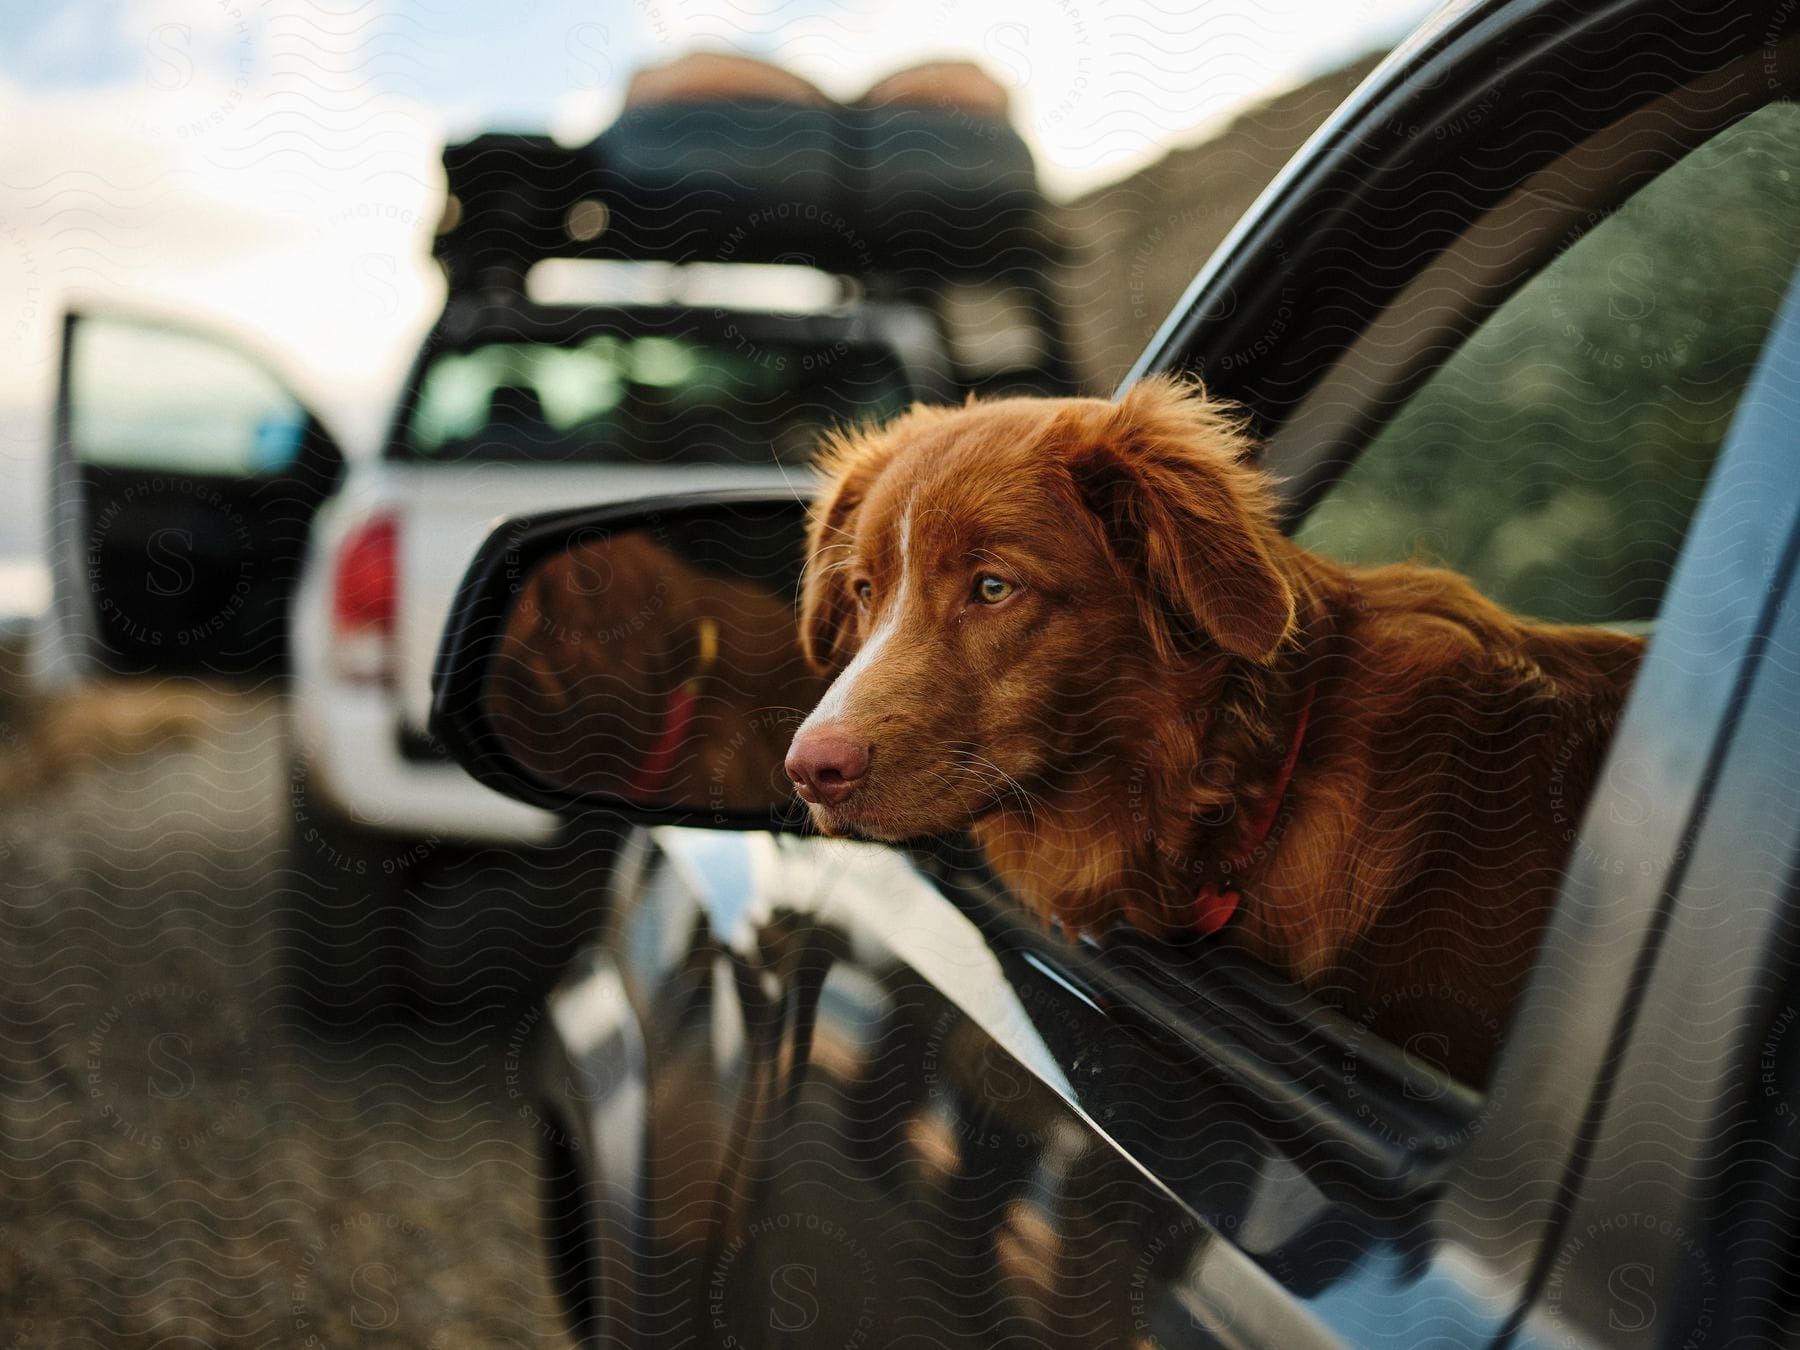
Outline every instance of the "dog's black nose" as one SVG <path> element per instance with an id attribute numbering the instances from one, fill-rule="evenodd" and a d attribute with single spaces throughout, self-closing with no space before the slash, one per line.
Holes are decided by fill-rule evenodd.
<path id="1" fill-rule="evenodd" d="M 828 723 L 802 729 L 790 746 L 784 767 L 799 796 L 809 803 L 835 806 L 843 802 L 867 774 L 870 758 L 870 747 Z"/>

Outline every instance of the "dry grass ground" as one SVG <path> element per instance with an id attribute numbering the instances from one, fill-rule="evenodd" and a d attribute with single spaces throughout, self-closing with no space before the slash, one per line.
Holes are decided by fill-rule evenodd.
<path id="1" fill-rule="evenodd" d="M 451 1027 L 399 1027 L 363 1042 L 334 1046 L 290 1029 L 281 1013 L 269 891 L 283 804 L 278 699 L 189 685 L 147 684 L 86 693 L 36 717 L 0 688 L 0 1184 L 0 1347 L 565 1345 L 545 1281 L 535 1233 L 537 1168 L 531 1133 L 504 1086 L 503 1058 L 521 1013 L 496 1009 Z"/>

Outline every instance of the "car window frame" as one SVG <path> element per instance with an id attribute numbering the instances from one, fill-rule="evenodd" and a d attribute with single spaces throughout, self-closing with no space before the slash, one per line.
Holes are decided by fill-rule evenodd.
<path id="1" fill-rule="evenodd" d="M 1242 405 L 1272 464 L 1281 448 L 1279 495 L 1286 512 L 1303 511 L 1326 485 L 1292 443 L 1302 426 L 1313 436 L 1335 429 L 1321 414 L 1334 401 L 1320 384 L 1326 375 L 1351 370 L 1389 401 L 1419 383 L 1488 309 L 1542 267 L 1590 211 L 1621 201 L 1643 181 L 1757 106 L 1800 95 L 1800 30 L 1769 46 L 1734 45 L 1704 73 L 1668 67 L 1669 28 L 1702 21 L 1704 6 L 1653 0 L 1618 0 L 1591 6 L 1564 0 L 1488 0 L 1448 19 L 1423 44 L 1408 43 L 1375 69 L 1267 188 L 1209 259 L 1118 387 L 1119 394 L 1147 374 L 1182 373 L 1202 378 L 1211 393 Z M 1495 108 L 1539 100 L 1553 109 L 1583 60 L 1619 64 L 1625 44 L 1648 53 L 1632 100 L 1505 127 L 1507 154 L 1498 162 L 1473 157 Z M 1330 252 L 1337 228 L 1365 203 L 1404 201 L 1407 183 L 1436 174 L 1435 196 L 1407 203 L 1412 211 L 1436 210 L 1451 222 L 1392 258 L 1347 260 Z M 1379 344 L 1370 335 L 1403 295 L 1418 296 L 1424 267 L 1439 262 L 1456 270 L 1460 290 L 1474 274 L 1496 297 L 1487 308 L 1452 304 L 1442 320 L 1414 338 L 1414 370 L 1395 360 L 1393 327 Z M 1476 226 L 1518 236 L 1506 254 L 1484 257 L 1468 247 Z M 1373 434 L 1345 417 L 1335 439 L 1313 456 L 1328 459 Z M 1525 205 L 1561 205 L 1528 231 L 1516 224 L 1522 192 Z M 1660 99 L 1666 121 L 1648 143 L 1629 144 Z M 1560 170 L 1576 155 L 1588 161 L 1573 179 Z M 1302 424 L 1296 414 L 1305 403 L 1317 420 Z M 1365 233 L 1356 237 L 1360 250 L 1376 245 Z M 1476 128 L 1466 134 L 1435 134 L 1458 126 Z"/>
<path id="2" fill-rule="evenodd" d="M 1392 363 L 1395 329 L 1419 319 L 1409 308 L 1447 272 L 1480 260 L 1456 243 L 1504 235 L 1504 223 L 1525 199 L 1516 183 L 1466 219 L 1458 239 L 1401 278 L 1383 277 L 1357 298 L 1367 309 L 1332 359 L 1313 369 L 1277 350 L 1247 363 L 1293 396 L 1284 402 L 1263 397 L 1253 380 L 1212 378 L 1258 311 L 1276 312 L 1301 268 L 1280 233 L 1329 196 L 1333 212 L 1346 211 L 1384 186 L 1369 164 L 1370 141 L 1395 149 L 1391 126 L 1410 96 L 1384 88 L 1380 69 L 1313 141 L 1324 163 L 1307 165 L 1305 149 L 1212 258 L 1121 387 L 1151 373 L 1199 373 L 1215 395 L 1245 399 L 1255 429 L 1266 437 L 1262 462 L 1275 476 L 1284 525 L 1300 519 L 1386 422 L 1351 409 L 1342 395 L 1350 379 L 1367 381 L 1367 403 L 1397 406 L 1401 391 L 1417 390 L 1491 310 L 1542 270 L 1569 240 L 1571 226 L 1600 205 L 1616 205 L 1687 152 L 1772 100 L 1777 67 L 1783 97 L 1793 98 L 1800 73 L 1800 32 L 1767 50 L 1739 49 L 1711 73 L 1648 93 L 1616 118 L 1568 141 L 1535 168 L 1523 186 L 1540 190 L 1576 157 L 1598 157 L 1621 136 L 1671 107 L 1711 108 L 1711 117 L 1682 123 L 1687 133 L 1620 165 L 1619 172 L 1589 181 L 1592 192 L 1564 196 L 1565 209 L 1501 260 L 1485 259 L 1478 299 L 1434 326 L 1421 346 L 1435 349 L 1436 360 L 1393 364 L 1389 381 L 1371 379 L 1376 352 Z M 1554 1229 L 1554 1206 L 1568 1175 L 1563 1165 L 1605 1064 L 1604 1053 L 1558 1067 L 1547 1052 L 1525 1058 L 1517 1017 L 1507 1034 L 1494 1084 L 1549 1076 L 1549 1096 L 1515 1097 L 1502 1121 L 1489 1121 L 1490 1137 L 1534 1124 L 1526 1135 L 1543 1151 L 1527 1187 L 1534 1213 L 1523 1225 L 1498 1221 L 1508 1195 L 1481 1194 L 1478 1183 L 1494 1176 L 1494 1161 L 1468 1145 L 1437 1158 L 1415 1152 L 1393 1178 L 1413 1195 L 1480 1195 L 1479 1215 L 1460 1214 L 1444 1199 L 1430 1203 L 1434 1269 L 1449 1270 L 1442 1254 L 1452 1245 L 1506 1296 L 1494 1306 L 1522 1307 L 1532 1292 L 1533 1261 Z M 1584 12 L 1559 4 L 1477 7 L 1448 24 L 1424 53 L 1407 56 L 1410 68 L 1439 63 L 1431 89 L 1456 91 L 1435 101 L 1438 117 L 1480 101 L 1496 84 L 1523 85 L 1548 41 L 1532 27 L 1549 17 L 1596 33 L 1655 8 L 1638 0 Z M 1059 955 L 1060 941 L 1021 931 L 1010 936 L 1094 1000 L 1117 1009 L 1130 1003 L 1115 996 L 1125 982 L 1105 963 Z M 1484 70 L 1478 59 L 1504 21 L 1521 29 L 1506 46 L 1518 59 Z M 1753 72 L 1757 87 L 1735 100 L 1718 98 L 1721 86 Z M 1172 988 L 1199 973 L 1193 966 L 1172 968 L 1155 984 Z M 1543 1004 L 1535 976 L 1520 1004 L 1520 1015 Z M 1628 1002 L 1628 980 L 1606 1011 L 1611 1026 Z M 1410 98 L 1415 124 L 1434 100 Z M 1636 916 L 1652 927 L 1657 906 L 1652 902 Z M 1715 464 L 1707 493 L 1725 467 Z"/>
<path id="3" fill-rule="evenodd" d="M 1471 224 L 1463 240 L 1428 263 L 1363 330 L 1264 441 L 1261 461 L 1276 477 L 1282 523 L 1289 532 L 1328 494 L 1406 405 L 1489 318 L 1568 249 L 1605 223 L 1610 213 L 1701 146 L 1761 108 L 1798 97 L 1740 102 L 1728 116 L 1699 129 L 1681 113 L 1706 91 L 1696 84 L 1658 100 L 1578 146 L 1575 152 L 1596 171 L 1584 181 L 1569 176 L 1563 161 L 1547 167 Z M 1686 133 L 1628 153 L 1625 146 L 1640 126 L 1666 129 L 1675 124 Z M 1479 276 L 1467 303 L 1453 305 L 1445 300 Z"/>
<path id="4" fill-rule="evenodd" d="M 1576 147 L 1583 174 L 1571 174 L 1560 162 L 1538 175 L 1469 227 L 1466 238 L 1427 265 L 1354 342 L 1262 446 L 1261 461 L 1278 479 L 1283 530 L 1292 536 L 1361 463 L 1416 400 L 1428 396 L 1437 377 L 1519 296 L 1692 156 L 1770 106 L 1789 110 L 1792 130 L 1800 124 L 1800 96 L 1743 104 L 1700 134 L 1680 117 L 1693 88 L 1663 97 Z M 1651 635 L 1654 617 L 1559 616 L 1553 618 Z M 1639 132 L 1643 124 L 1655 132 L 1678 124 L 1688 131 L 1652 147 Z M 1462 286 L 1471 302 L 1454 308 L 1445 301 Z M 1471 572 L 1470 579 L 1491 598 L 1508 603 Z M 1545 211 L 1546 200 L 1562 204 L 1553 216 Z M 1556 234 L 1557 222 L 1568 222 L 1567 232 Z M 1397 556 L 1370 559 L 1375 562 L 1404 560 Z M 1602 182 L 1614 196 L 1595 191 Z"/>

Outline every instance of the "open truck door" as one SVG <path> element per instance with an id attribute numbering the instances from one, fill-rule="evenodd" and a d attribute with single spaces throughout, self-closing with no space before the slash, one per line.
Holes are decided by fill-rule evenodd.
<path id="1" fill-rule="evenodd" d="M 240 677 L 279 673 L 285 667 L 288 611 L 315 512 L 343 478 L 344 457 L 316 418 L 265 364 L 229 339 L 145 317 L 99 312 L 70 312 L 63 325 L 50 495 L 53 598 L 39 650 L 39 674 L 52 684 L 109 674 L 185 673 Z"/>

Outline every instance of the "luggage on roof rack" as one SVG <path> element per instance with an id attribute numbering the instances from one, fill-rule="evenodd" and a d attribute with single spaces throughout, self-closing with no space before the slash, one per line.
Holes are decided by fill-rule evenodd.
<path id="1" fill-rule="evenodd" d="M 902 284 L 1041 272 L 1054 258 L 1029 149 L 1004 118 L 1005 92 L 973 68 L 949 64 L 889 76 L 860 105 L 835 105 L 786 72 L 772 72 L 798 84 L 759 95 L 742 58 L 699 57 L 645 74 L 634 82 L 634 99 L 609 128 L 585 146 L 566 148 L 540 136 L 489 134 L 444 149 L 449 201 L 436 249 L 455 287 L 517 285 L 530 264 L 546 257 L 800 263 L 859 277 L 892 276 Z"/>

